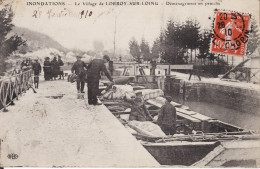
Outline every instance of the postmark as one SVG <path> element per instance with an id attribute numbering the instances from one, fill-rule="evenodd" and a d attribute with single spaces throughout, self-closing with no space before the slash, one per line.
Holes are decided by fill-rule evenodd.
<path id="1" fill-rule="evenodd" d="M 211 41 L 211 52 L 214 53 L 230 55 L 243 57 L 245 56 L 248 39 L 249 33 L 250 19 L 250 15 L 245 14 L 241 14 L 237 12 L 217 11 L 216 10 L 216 15 L 213 27 L 213 33 Z"/>

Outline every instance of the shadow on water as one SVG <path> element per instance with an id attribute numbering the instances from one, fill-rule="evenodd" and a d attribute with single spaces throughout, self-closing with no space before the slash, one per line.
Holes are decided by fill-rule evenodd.
<path id="1" fill-rule="evenodd" d="M 220 120 L 224 122 L 232 124 L 248 130 L 260 130 L 260 111 L 257 115 L 249 112 L 247 113 L 232 109 L 224 107 L 219 105 L 206 102 L 188 101 L 187 100 L 184 104 L 194 111 L 213 118 Z M 175 102 L 177 102 L 183 104 L 183 103 L 182 99 L 177 97 L 173 97 Z"/>

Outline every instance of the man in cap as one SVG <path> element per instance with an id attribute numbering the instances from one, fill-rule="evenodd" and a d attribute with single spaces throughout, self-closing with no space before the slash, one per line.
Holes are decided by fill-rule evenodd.
<path id="1" fill-rule="evenodd" d="M 103 59 L 95 59 L 90 62 L 88 66 L 87 74 L 88 96 L 88 103 L 91 105 L 99 105 L 99 103 L 97 101 L 97 97 L 99 89 L 99 81 L 101 77 L 100 73 L 102 72 L 106 75 L 109 80 L 113 82 L 113 80 L 111 76 L 107 70 L 105 64 L 106 63 L 111 60 L 110 59 L 109 56 L 105 55 L 104 54 Z"/>
<path id="2" fill-rule="evenodd" d="M 175 134 L 176 130 L 176 118 L 177 120 L 176 110 L 174 106 L 170 103 L 172 100 L 173 99 L 169 96 L 166 96 L 166 100 L 164 105 L 162 106 L 158 116 L 157 124 L 161 127 L 162 131 L 167 135 L 171 135 Z"/>
<path id="3" fill-rule="evenodd" d="M 88 69 L 87 68 L 87 65 L 81 60 L 81 56 L 77 56 L 77 60 L 73 65 L 71 69 L 71 72 L 76 74 L 77 76 L 77 89 L 78 93 L 84 93 L 85 77 L 85 72 L 84 68 Z"/>

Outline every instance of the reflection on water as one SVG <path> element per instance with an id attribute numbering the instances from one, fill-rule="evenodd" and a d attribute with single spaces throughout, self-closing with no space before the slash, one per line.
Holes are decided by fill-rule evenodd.
<path id="1" fill-rule="evenodd" d="M 239 111 L 217 105 L 211 103 L 201 102 L 186 102 L 185 105 L 189 106 L 191 110 L 195 111 L 202 114 L 219 120 L 241 127 L 245 129 L 252 130 L 260 130 L 260 113 L 259 111 L 258 115 L 255 115 L 248 113 L 239 112 Z"/>

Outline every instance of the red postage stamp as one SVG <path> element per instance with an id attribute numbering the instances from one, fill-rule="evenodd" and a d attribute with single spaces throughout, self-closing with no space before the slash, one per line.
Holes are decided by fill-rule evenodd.
<path id="1" fill-rule="evenodd" d="M 247 44 L 249 31 L 250 17 L 249 15 L 242 14 L 229 12 L 225 12 L 217 11 L 213 30 L 214 34 L 212 37 L 211 50 L 212 53 L 217 53 L 244 57 L 246 52 L 246 48 Z"/>

